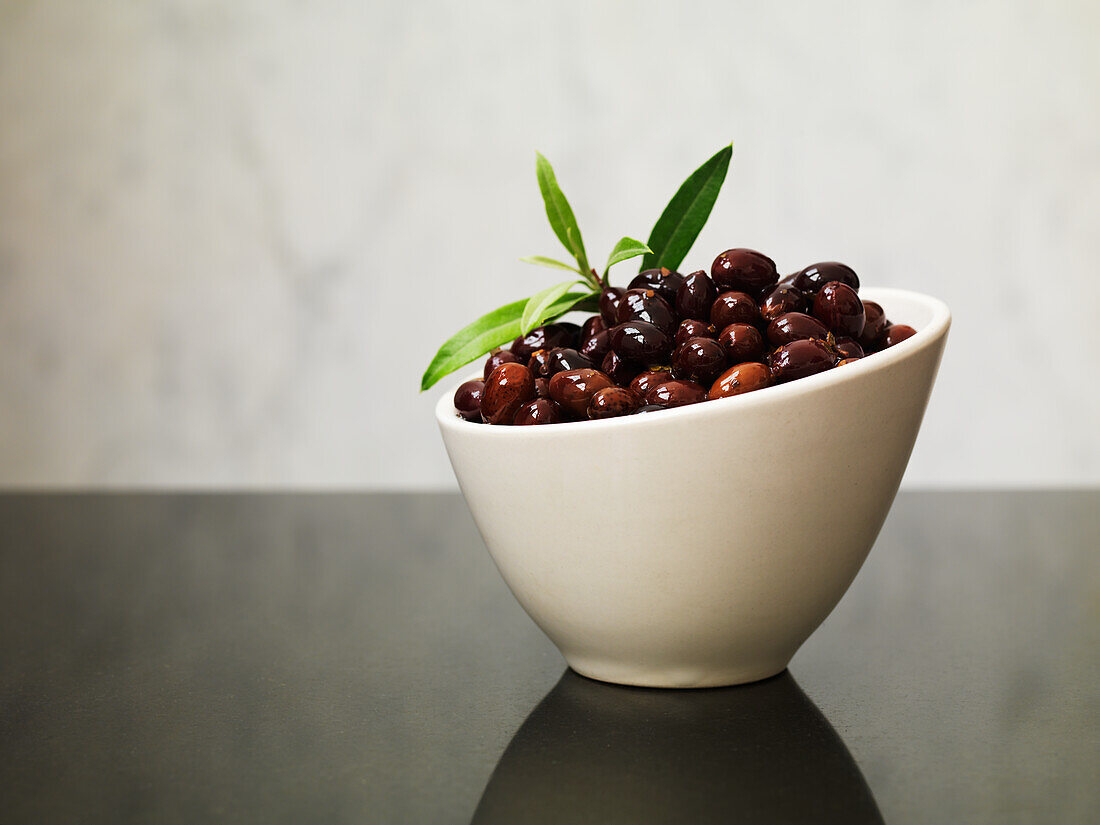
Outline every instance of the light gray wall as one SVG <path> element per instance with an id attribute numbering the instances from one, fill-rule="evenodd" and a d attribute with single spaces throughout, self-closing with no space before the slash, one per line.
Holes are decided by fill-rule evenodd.
<path id="1" fill-rule="evenodd" d="M 551 157 L 596 258 L 622 233 L 643 238 L 681 178 L 729 139 L 736 150 L 725 193 L 685 267 L 701 267 L 728 245 L 759 247 L 788 271 L 820 258 L 848 261 L 868 284 L 910 287 L 942 296 L 955 311 L 955 329 L 906 483 L 911 485 L 1100 483 L 1096 266 L 1100 258 L 1100 7 L 1087 1 L 767 3 L 484 2 L 354 3 L 0 2 L 0 484 L 180 484 L 442 486 L 454 483 L 430 413 L 439 391 L 417 395 L 418 376 L 443 337 L 486 309 L 530 293 L 555 276 L 516 262 L 520 254 L 559 254 L 537 198 L 533 150 Z"/>

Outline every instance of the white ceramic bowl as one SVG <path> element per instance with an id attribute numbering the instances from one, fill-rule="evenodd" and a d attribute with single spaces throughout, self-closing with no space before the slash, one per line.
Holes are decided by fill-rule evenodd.
<path id="1" fill-rule="evenodd" d="M 437 419 L 460 486 L 491 555 L 515 597 L 578 673 L 604 681 L 656 687 L 704 687 L 755 681 L 779 673 L 846 592 L 878 535 L 901 481 L 932 388 L 950 324 L 949 309 L 938 299 L 898 289 L 866 289 L 860 294 L 883 305 L 890 320 L 915 327 L 917 334 L 891 349 L 826 373 L 735 397 L 655 413 L 605 420 L 517 428 L 468 423 L 454 413 L 451 391 L 437 405 Z"/>

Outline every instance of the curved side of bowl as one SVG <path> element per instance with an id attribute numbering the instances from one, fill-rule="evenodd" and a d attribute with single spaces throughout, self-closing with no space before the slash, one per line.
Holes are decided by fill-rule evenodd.
<path id="1" fill-rule="evenodd" d="M 519 428 L 478 426 L 456 418 L 447 395 L 436 409 L 444 441 L 461 488 L 497 567 L 520 603 L 578 672 L 604 681 L 662 687 L 702 687 L 754 681 L 778 673 L 839 600 L 859 570 L 891 506 L 915 440 L 943 350 L 951 317 L 942 301 L 899 290 L 865 290 L 894 317 L 915 326 L 919 334 L 892 349 L 852 365 L 776 388 L 671 411 L 608 421 Z"/>

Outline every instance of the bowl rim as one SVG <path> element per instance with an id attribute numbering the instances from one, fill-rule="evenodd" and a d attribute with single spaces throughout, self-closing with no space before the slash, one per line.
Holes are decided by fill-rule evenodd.
<path id="1" fill-rule="evenodd" d="M 893 297 L 921 305 L 931 312 L 931 317 L 913 336 L 892 347 L 845 366 L 845 370 L 833 369 L 794 381 L 735 396 L 665 410 L 655 414 L 633 415 L 605 419 L 563 422 L 548 426 L 493 426 L 467 421 L 456 414 L 453 404 L 454 393 L 461 384 L 482 377 L 482 371 L 468 374 L 451 384 L 436 404 L 436 418 L 441 429 L 489 438 L 519 439 L 536 438 L 551 438 L 579 432 L 605 432 L 610 428 L 659 426 L 706 416 L 724 415 L 756 405 L 769 404 L 803 394 L 812 393 L 833 385 L 857 380 L 870 373 L 887 368 L 933 346 L 946 335 L 951 323 L 951 313 L 945 302 L 930 295 L 909 290 L 886 287 L 869 287 L 861 290 L 861 297 L 885 305 Z"/>

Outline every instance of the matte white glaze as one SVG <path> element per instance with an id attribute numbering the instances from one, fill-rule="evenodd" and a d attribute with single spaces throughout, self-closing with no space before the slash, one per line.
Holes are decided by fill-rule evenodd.
<path id="1" fill-rule="evenodd" d="M 890 320 L 914 326 L 918 334 L 894 348 L 829 372 L 748 394 L 667 411 L 608 420 L 516 428 L 469 423 L 456 417 L 450 392 L 438 402 L 437 419 L 460 486 L 491 555 L 518 601 L 579 673 L 604 681 L 659 687 L 721 686 L 758 680 L 780 672 L 849 587 L 876 538 L 894 498 L 921 423 L 951 322 L 947 306 L 937 299 L 898 289 L 866 289 L 860 294 L 883 305 Z"/>

